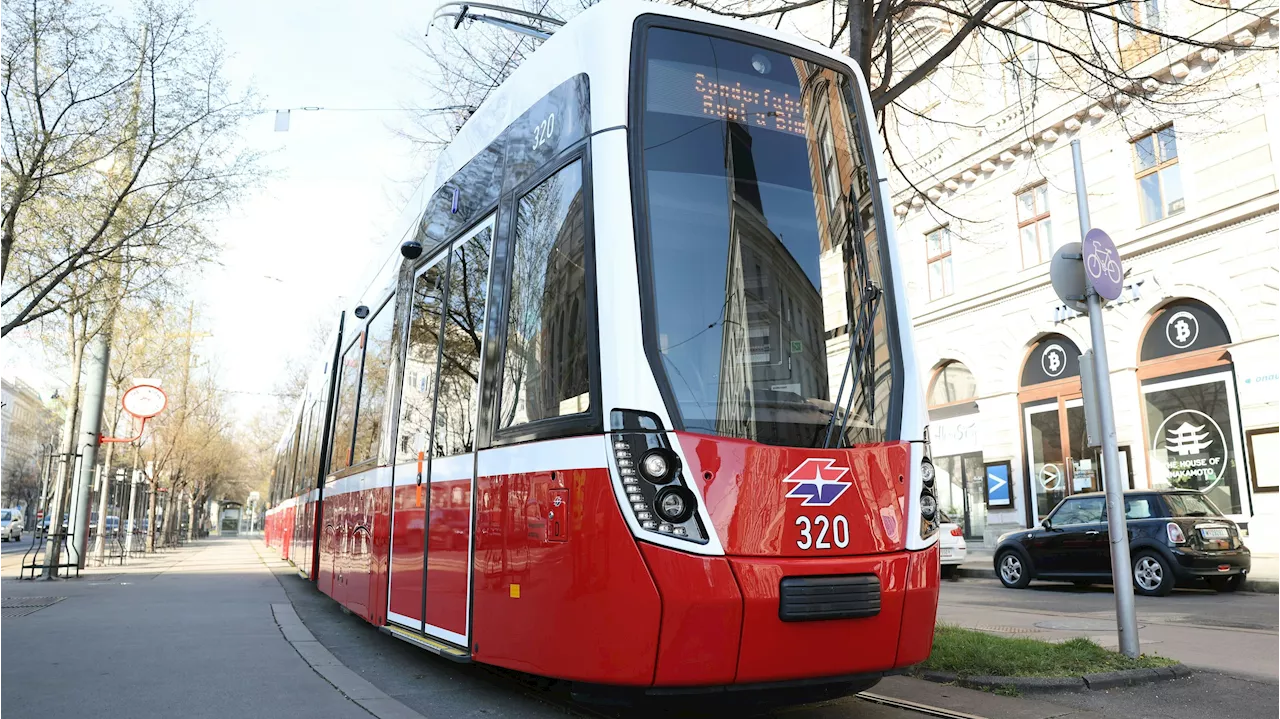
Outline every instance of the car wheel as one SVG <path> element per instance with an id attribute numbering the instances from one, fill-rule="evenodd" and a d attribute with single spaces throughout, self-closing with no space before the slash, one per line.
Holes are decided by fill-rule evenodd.
<path id="1" fill-rule="evenodd" d="M 1234 592 L 1240 589 L 1244 582 L 1244 575 L 1235 575 L 1231 576 L 1211 577 L 1205 579 L 1212 590 L 1221 593 L 1227 593 Z"/>
<path id="2" fill-rule="evenodd" d="M 1009 588 L 1021 589 L 1026 587 L 1029 583 L 1031 578 L 1028 568 L 1018 554 L 1011 549 L 1001 554 L 997 562 L 997 574 L 1003 585 Z"/>
<path id="3" fill-rule="evenodd" d="M 1147 596 L 1166 596 L 1172 592 L 1175 581 L 1171 568 L 1166 560 L 1158 554 L 1150 551 L 1145 551 L 1138 554 L 1133 563 L 1133 580 L 1136 591 L 1140 594 Z"/>

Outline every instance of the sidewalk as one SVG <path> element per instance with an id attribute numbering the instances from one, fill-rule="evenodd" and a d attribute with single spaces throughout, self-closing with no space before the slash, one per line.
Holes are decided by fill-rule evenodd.
<path id="1" fill-rule="evenodd" d="M 324 717 L 368 719 L 369 714 L 314 672 L 284 638 L 272 614 L 272 603 L 288 602 L 280 585 L 246 540 L 203 540 L 123 567 L 90 568 L 79 580 L 23 581 L 12 578 L 17 572 L 6 568 L 0 588 L 5 602 L 2 651 L 3 695 L 0 708 L 6 719 L 85 716 L 176 717 Z M 23 613 L 56 597 L 55 603 Z"/>
<path id="2" fill-rule="evenodd" d="M 1188 666 L 1273 683 L 1280 681 L 1280 666 L 1273 598 L 1259 594 L 1236 594 L 1225 597 L 1204 592 L 1189 592 L 1161 598 L 1140 598 L 1137 608 L 1138 634 L 1142 651 L 1172 658 Z M 1078 589 L 1068 586 L 1034 586 L 1026 590 L 1007 590 L 993 580 L 963 579 L 943 583 L 938 613 L 938 622 L 1011 637 L 1023 637 L 1057 642 L 1081 636 L 1113 650 L 1118 648 L 1113 595 L 1109 589 Z"/>

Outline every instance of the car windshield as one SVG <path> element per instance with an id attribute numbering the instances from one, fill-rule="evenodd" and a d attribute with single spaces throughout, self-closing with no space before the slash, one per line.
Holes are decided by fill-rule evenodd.
<path id="1" fill-rule="evenodd" d="M 648 335 L 675 404 L 667 409 L 690 431 L 798 447 L 840 446 L 884 440 L 893 388 L 893 354 L 884 300 L 879 223 L 855 124 L 856 110 L 846 75 L 778 52 L 704 35 L 658 28 L 647 31 L 639 156 L 635 158 L 644 176 L 639 201 L 645 208 L 650 292 Z"/>
<path id="2" fill-rule="evenodd" d="M 1199 494 L 1187 494 L 1180 493 L 1164 495 L 1173 517 L 1199 517 L 1222 516 L 1221 512 L 1206 498 Z"/>

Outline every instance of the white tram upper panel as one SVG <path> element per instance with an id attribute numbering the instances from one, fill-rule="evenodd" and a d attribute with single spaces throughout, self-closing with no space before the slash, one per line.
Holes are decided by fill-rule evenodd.
<path id="1" fill-rule="evenodd" d="M 399 261 L 398 245 L 415 233 L 432 196 L 471 160 L 483 151 L 526 111 L 570 78 L 583 73 L 588 77 L 591 133 L 627 127 L 628 121 L 632 42 L 636 18 L 649 14 L 679 18 L 722 27 L 737 29 L 805 49 L 853 70 L 848 58 L 822 46 L 769 28 L 717 16 L 702 11 L 634 0 L 608 0 L 584 10 L 540 45 L 500 87 L 494 89 L 437 160 L 433 178 L 419 185 L 395 227 L 395 245 L 389 249 L 393 260 L 387 263 L 391 278 Z M 860 96 L 867 91 L 860 73 L 854 72 Z M 369 289 L 380 294 L 385 283 L 374 281 Z"/>

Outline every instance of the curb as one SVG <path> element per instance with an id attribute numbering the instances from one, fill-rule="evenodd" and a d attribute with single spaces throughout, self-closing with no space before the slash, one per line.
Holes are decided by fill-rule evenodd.
<path id="1" fill-rule="evenodd" d="M 1178 664 L 1172 666 L 1152 669 L 1138 669 L 1088 674 L 1080 676 L 1054 677 L 962 676 L 953 672 L 925 670 L 914 675 L 919 678 L 936 683 L 948 683 L 972 689 L 993 689 L 1011 687 L 1024 691 L 1099 690 L 1153 683 L 1192 675 L 1193 671 L 1184 665 Z"/>
<path id="2" fill-rule="evenodd" d="M 1244 584 L 1239 591 L 1246 592 L 1274 594 L 1280 593 L 1280 580 L 1247 578 Z M 997 579 L 994 568 L 956 566 L 954 577 L 959 578 Z"/>

